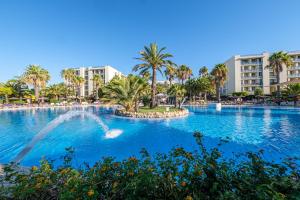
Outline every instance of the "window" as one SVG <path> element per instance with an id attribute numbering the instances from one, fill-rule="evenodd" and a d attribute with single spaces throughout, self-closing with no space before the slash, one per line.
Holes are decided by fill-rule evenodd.
<path id="1" fill-rule="evenodd" d="M 261 77 L 262 76 L 262 72 L 259 72 L 259 76 Z"/>

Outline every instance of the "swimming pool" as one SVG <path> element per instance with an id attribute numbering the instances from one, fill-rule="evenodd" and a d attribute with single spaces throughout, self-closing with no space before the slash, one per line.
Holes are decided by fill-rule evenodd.
<path id="1" fill-rule="evenodd" d="M 38 164 L 40 159 L 44 156 L 59 163 L 65 152 L 65 148 L 72 146 L 75 150 L 74 163 L 78 166 L 84 162 L 91 164 L 105 156 L 111 156 L 121 159 L 133 155 L 138 155 L 141 148 L 145 148 L 151 153 L 166 152 L 177 145 L 182 146 L 190 150 L 196 150 L 197 146 L 193 137 L 193 131 L 200 131 L 204 136 L 204 142 L 207 147 L 215 147 L 221 138 L 229 138 L 230 142 L 220 148 L 229 159 L 236 153 L 264 149 L 266 159 L 277 160 L 285 156 L 300 156 L 300 109 L 295 108 L 259 107 L 236 107 L 232 106 L 224 107 L 220 112 L 210 107 L 187 107 L 190 112 L 189 116 L 183 118 L 159 120 L 128 119 L 114 116 L 111 109 L 102 107 L 34 109 L 13 111 L 0 111 L 0 163 L 6 163 L 12 161 L 33 138 L 53 120 L 57 122 L 55 126 L 48 129 L 45 137 L 38 141 L 24 157 L 20 164 L 27 166 Z M 74 110 L 87 112 L 93 114 L 98 120 L 93 117 L 84 114 L 80 114 L 64 120 L 60 120 L 59 116 Z M 107 135 L 101 123 L 109 129 L 122 129 L 118 134 Z"/>

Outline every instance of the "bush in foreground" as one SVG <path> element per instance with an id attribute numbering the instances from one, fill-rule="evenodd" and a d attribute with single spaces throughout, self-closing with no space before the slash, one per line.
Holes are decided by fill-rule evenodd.
<path id="1" fill-rule="evenodd" d="M 146 150 L 141 150 L 141 158 L 131 157 L 121 162 L 116 161 L 112 158 L 104 158 L 91 167 L 87 165 L 79 169 L 71 168 L 73 150 L 69 148 L 67 154 L 64 158 L 64 165 L 54 169 L 51 163 L 42 159 L 40 167 L 33 166 L 27 173 L 18 172 L 13 165 L 5 167 L 5 175 L 1 181 L 1 199 L 190 199 L 257 199 L 300 199 L 300 171 L 295 159 L 288 159 L 280 164 L 264 161 L 262 157 L 262 152 L 256 153 L 247 153 L 241 161 L 227 160 L 222 158 L 221 152 L 216 148 L 207 150 L 202 142 L 202 137 L 200 133 L 194 133 L 195 137 L 200 149 L 194 152 L 189 152 L 181 148 L 175 148 L 167 154 L 157 154 L 153 160 Z"/>

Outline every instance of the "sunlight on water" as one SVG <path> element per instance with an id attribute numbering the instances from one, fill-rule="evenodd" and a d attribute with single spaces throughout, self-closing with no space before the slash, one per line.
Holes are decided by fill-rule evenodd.
<path id="1" fill-rule="evenodd" d="M 108 126 L 104 124 L 102 120 L 99 117 L 92 113 L 85 111 L 70 111 L 60 116 L 59 116 L 53 120 L 37 134 L 13 160 L 13 162 L 18 163 L 32 150 L 36 144 L 37 143 L 41 140 L 52 130 L 61 124 L 70 119 L 77 116 L 82 116 L 82 117 L 86 116 L 90 118 L 95 120 L 105 132 L 105 138 L 114 138 L 119 136 L 122 132 L 121 130 L 111 130 L 110 132 Z"/>
<path id="2" fill-rule="evenodd" d="M 105 133 L 105 138 L 107 139 L 111 139 L 115 138 L 119 136 L 123 133 L 123 130 L 118 129 L 114 129 L 112 130 L 111 130 Z"/>

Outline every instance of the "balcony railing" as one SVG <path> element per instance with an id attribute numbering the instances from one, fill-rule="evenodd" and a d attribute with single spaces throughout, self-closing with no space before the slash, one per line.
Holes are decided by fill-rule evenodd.
<path id="1" fill-rule="evenodd" d="M 300 79 L 300 74 L 288 74 L 289 79 L 290 78 L 297 77 L 298 78 L 299 77 Z"/>
<path id="2" fill-rule="evenodd" d="M 300 70 L 300 66 L 292 66 L 294 67 L 289 67 L 288 70 Z"/>
<path id="3" fill-rule="evenodd" d="M 262 69 L 258 69 L 260 68 L 256 69 L 242 69 L 241 72 L 255 72 L 262 71 Z"/>
<path id="4" fill-rule="evenodd" d="M 241 62 L 241 65 L 260 65 L 263 63 L 261 62 Z"/>

